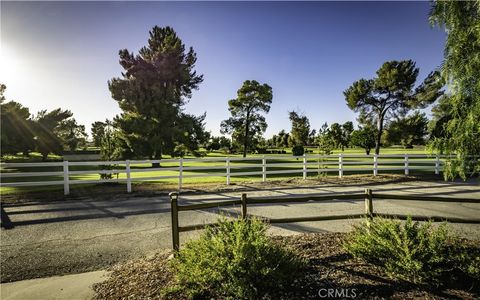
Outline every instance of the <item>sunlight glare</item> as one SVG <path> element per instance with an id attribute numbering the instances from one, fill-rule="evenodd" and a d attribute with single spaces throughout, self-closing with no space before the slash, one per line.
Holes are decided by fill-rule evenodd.
<path id="1" fill-rule="evenodd" d="M 10 48 L 3 44 L 2 44 L 0 48 L 0 82 L 7 84 L 13 84 L 13 82 L 19 79 L 20 73 L 19 71 L 21 66 L 21 63 L 14 51 Z"/>

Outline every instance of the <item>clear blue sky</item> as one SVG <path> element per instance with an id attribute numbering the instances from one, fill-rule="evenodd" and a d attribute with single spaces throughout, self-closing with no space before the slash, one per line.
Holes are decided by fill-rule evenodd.
<path id="1" fill-rule="evenodd" d="M 306 2 L 302 3 L 274 2 L 257 3 L 251 2 L 175 2 L 103 2 L 29 2 L 14 3 L 1 1 L 1 38 L 2 60 L 0 82 L 7 84 L 7 98 L 21 102 L 35 113 L 39 110 L 60 107 L 71 110 L 78 121 L 89 128 L 92 122 L 112 117 L 120 112 L 117 104 L 110 96 L 107 85 L 109 79 L 120 75 L 121 69 L 118 63 L 118 50 L 124 48 L 137 52 L 146 43 L 149 30 L 155 25 L 173 27 L 187 46 L 193 46 L 198 56 L 197 71 L 206 78 L 185 109 L 189 112 L 199 114 L 207 111 L 206 128 L 219 135 L 219 123 L 228 117 L 227 100 L 233 98 L 244 80 L 254 79 L 272 86 L 274 95 L 271 110 L 267 117 L 269 126 L 265 135 L 269 137 L 282 129 L 290 130 L 287 111 L 294 109 L 303 112 L 309 117 L 313 128 L 317 129 L 325 122 L 343 122 L 355 119 L 355 114 L 347 108 L 342 92 L 354 81 L 364 77 L 370 78 L 385 60 L 414 59 L 420 69 L 420 80 L 442 63 L 445 34 L 441 29 L 431 28 L 428 22 L 429 2 Z"/>

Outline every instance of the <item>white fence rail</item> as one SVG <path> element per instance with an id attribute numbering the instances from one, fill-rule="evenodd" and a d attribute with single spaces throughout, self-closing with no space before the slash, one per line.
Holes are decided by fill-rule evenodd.
<path id="1" fill-rule="evenodd" d="M 447 157 L 438 155 L 402 154 L 360 155 L 340 154 L 336 155 L 273 156 L 235 157 L 203 158 L 193 159 L 137 160 L 114 161 L 50 162 L 26 163 L 0 163 L 0 187 L 13 187 L 63 185 L 65 195 L 70 194 L 70 185 L 112 182 L 124 182 L 128 193 L 132 192 L 132 182 L 168 179 L 178 179 L 178 189 L 181 190 L 184 178 L 205 177 L 224 177 L 228 186 L 231 182 L 231 178 L 237 176 L 244 176 L 261 175 L 262 182 L 266 181 L 268 175 L 279 174 L 290 174 L 296 176 L 302 176 L 304 180 L 312 173 L 320 173 L 335 172 L 341 178 L 345 172 L 371 172 L 375 176 L 384 171 L 399 171 L 408 176 L 411 170 L 420 170 L 438 175 L 442 169 L 443 160 Z M 75 175 L 87 175 L 91 174 L 111 174 L 115 177 L 111 179 L 75 179 Z M 160 171 L 170 173 L 165 174 L 141 177 L 133 175 L 140 173 L 150 173 Z M 48 171 L 34 172 L 21 172 L 22 168 L 32 168 L 41 167 Z M 160 163 L 165 167 L 156 168 L 138 167 L 142 164 L 151 164 Z M 26 178 L 31 181 L 11 181 L 6 178 Z M 91 166 L 98 169 L 78 170 L 71 170 L 75 168 L 82 168 Z M 190 166 L 191 163 L 205 163 L 201 166 Z M 37 178 L 44 179 L 34 181 L 30 178 Z M 254 168 L 259 169 L 253 171 L 249 169 Z M 101 169 L 105 166 L 110 168 Z M 122 178 L 118 177 L 122 173 Z"/>

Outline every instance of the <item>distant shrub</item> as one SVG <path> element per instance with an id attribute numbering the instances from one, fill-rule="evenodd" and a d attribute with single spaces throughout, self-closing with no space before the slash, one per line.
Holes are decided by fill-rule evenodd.
<path id="1" fill-rule="evenodd" d="M 398 220 L 390 220 L 382 218 L 375 218 L 371 220 L 366 220 L 361 225 L 356 225 L 344 244 L 344 248 L 353 256 L 383 267 L 390 276 L 415 283 L 441 283 L 443 277 L 448 277 L 449 281 L 453 281 L 456 273 L 465 280 L 465 276 L 472 278 L 480 279 L 480 264 L 479 251 L 473 252 L 461 245 L 457 237 L 450 233 L 446 222 L 435 228 L 431 222 L 420 223 L 408 218 L 405 223 Z"/>
<path id="2" fill-rule="evenodd" d="M 258 154 L 267 154 L 267 149 L 262 147 L 257 147 L 256 151 L 257 153 Z"/>
<path id="3" fill-rule="evenodd" d="M 221 297 L 230 298 L 258 298 L 272 289 L 277 289 L 294 278 L 302 266 L 302 261 L 291 252 L 274 243 L 266 234 L 267 224 L 255 218 L 245 220 L 237 219 L 233 221 L 221 218 L 217 227 L 208 227 L 199 239 L 189 242 L 179 251 L 177 256 L 172 260 L 172 266 L 177 277 L 177 285 L 170 293 L 179 291 L 195 298 L 217 298 Z"/>
<path id="4" fill-rule="evenodd" d="M 293 156 L 302 156 L 305 152 L 305 151 L 304 147 L 300 145 L 297 145 L 292 148 L 292 152 Z"/>
<path id="5" fill-rule="evenodd" d="M 186 156 L 189 150 L 188 149 L 184 144 L 180 144 L 176 145 L 172 154 L 172 157 L 180 157 L 182 158 Z"/>

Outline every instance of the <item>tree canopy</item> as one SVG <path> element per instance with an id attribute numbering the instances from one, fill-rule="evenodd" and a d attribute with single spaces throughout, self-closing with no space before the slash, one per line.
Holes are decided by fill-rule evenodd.
<path id="1" fill-rule="evenodd" d="M 2 154 L 15 154 L 19 152 L 24 152 L 24 154 L 28 154 L 28 152 L 34 148 L 34 140 L 33 123 L 31 119 L 30 113 L 28 108 L 15 101 L 11 101 L 4 103 L 5 99 L 4 92 L 6 88 L 5 84 L 0 84 L 0 106 L 1 150 Z"/>
<path id="2" fill-rule="evenodd" d="M 369 127 L 365 127 L 357 130 L 354 130 L 351 135 L 351 144 L 354 146 L 360 147 L 364 149 L 366 154 L 369 155 L 372 148 L 375 147 L 375 132 L 373 128 Z"/>
<path id="3" fill-rule="evenodd" d="M 198 117 L 186 114 L 181 110 L 192 95 L 192 91 L 198 88 L 203 79 L 203 75 L 198 75 L 194 69 L 197 58 L 193 48 L 186 49 L 184 44 L 171 27 L 162 27 L 155 26 L 149 33 L 147 45 L 140 49 L 139 54 L 135 55 L 126 49 L 119 50 L 120 64 L 124 70 L 120 78 L 114 78 L 107 83 L 113 98 L 124 112 L 115 118 L 114 124 L 122 131 L 121 135 L 129 149 L 130 153 L 155 159 L 161 158 L 163 153 L 172 154 L 177 144 L 185 142 L 187 147 L 193 147 L 199 143 L 190 143 L 193 138 L 200 138 L 199 127 L 195 128 L 190 127 L 203 122 L 204 116 Z"/>
<path id="4" fill-rule="evenodd" d="M 231 134 L 233 139 L 239 144 L 243 145 L 243 157 L 246 157 L 247 151 L 252 149 L 261 134 L 265 132 L 267 125 L 265 118 L 261 113 L 268 113 L 272 102 L 272 88 L 267 84 L 261 84 L 254 80 L 246 80 L 237 92 L 237 98 L 228 101 L 229 110 L 231 114 L 230 118 L 221 122 L 221 134 Z"/>
<path id="5" fill-rule="evenodd" d="M 432 150 L 451 155 L 455 155 L 454 159 L 449 159 L 444 167 L 444 175 L 448 180 L 459 176 L 465 179 L 470 176 L 480 173 L 480 161 L 471 156 L 480 155 L 480 123 L 478 119 L 480 115 L 480 26 L 480 1 L 433 1 L 430 18 L 431 24 L 444 27 L 447 33 L 444 55 L 444 61 L 442 65 L 442 75 L 448 86 L 448 97 L 443 98 L 438 104 L 436 110 L 437 116 L 434 116 L 436 120 L 434 135 L 430 146 Z"/>
<path id="6" fill-rule="evenodd" d="M 385 138 L 388 144 L 401 144 L 406 148 L 410 148 L 414 145 L 425 145 L 427 135 L 428 131 L 427 130 L 428 120 L 425 114 L 418 111 L 415 111 L 413 114 L 405 117 L 394 120 L 389 124 L 387 129 Z"/>
<path id="7" fill-rule="evenodd" d="M 65 120 L 60 123 L 56 130 L 57 130 L 58 135 L 62 141 L 65 148 L 71 151 L 75 151 L 78 147 L 86 148 L 86 141 L 88 137 L 85 130 L 85 126 L 77 124 L 77 122 L 74 118 L 70 118 Z"/>
<path id="8" fill-rule="evenodd" d="M 442 90 L 443 82 L 438 71 L 431 72 L 423 82 L 418 87 L 414 88 L 419 71 L 412 60 L 405 60 L 403 61 L 389 61 L 384 63 L 376 72 L 377 76 L 372 79 L 361 79 L 353 83 L 348 89 L 344 91 L 344 95 L 349 108 L 373 120 L 376 124 L 377 129 L 375 153 L 379 154 L 383 130 L 385 121 L 404 115 L 411 109 L 425 106 L 432 103 L 443 94 Z"/>
<path id="9" fill-rule="evenodd" d="M 34 119 L 35 125 L 35 136 L 36 150 L 42 154 L 43 161 L 45 160 L 50 152 L 51 153 L 60 154 L 63 150 L 63 140 L 59 133 L 61 124 L 73 116 L 72 111 L 59 109 L 48 112 L 45 109 L 39 112 Z"/>
<path id="10" fill-rule="evenodd" d="M 301 114 L 295 111 L 289 111 L 289 118 L 291 122 L 291 127 L 290 137 L 292 141 L 292 146 L 305 146 L 308 144 L 310 132 L 310 123 L 307 117 L 303 114 Z"/>

